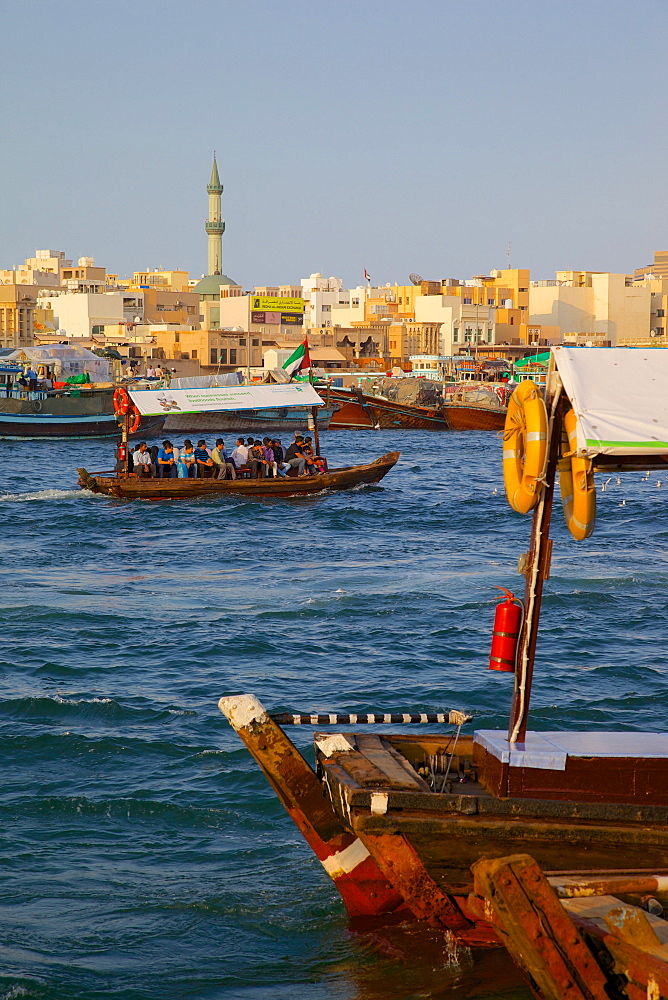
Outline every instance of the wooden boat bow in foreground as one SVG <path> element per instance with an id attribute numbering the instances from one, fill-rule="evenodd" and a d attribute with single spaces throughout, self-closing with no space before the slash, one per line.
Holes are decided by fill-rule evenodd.
<path id="1" fill-rule="evenodd" d="M 605 875 L 639 870 L 668 871 L 668 733 L 628 732 L 530 732 L 528 721 L 543 586 L 549 575 L 551 544 L 549 533 L 556 477 L 559 472 L 565 520 L 574 538 L 582 540 L 592 533 L 595 517 L 595 468 L 662 468 L 668 456 L 668 397 L 649 388 L 668 380 L 668 354 L 617 349 L 583 350 L 556 348 L 548 379 L 547 408 L 536 385 L 524 381 L 512 397 L 504 430 L 504 478 L 509 501 L 516 511 L 533 514 L 530 548 L 519 560 L 526 587 L 520 611 L 512 593 L 498 606 L 489 668 L 513 674 L 514 686 L 508 731 L 477 730 L 472 737 L 460 734 L 467 717 L 459 713 L 373 712 L 347 716 L 300 713 L 273 717 L 253 695 L 222 697 L 219 706 L 264 771 L 270 783 L 339 890 L 351 917 L 411 917 L 446 929 L 468 944 L 498 944 L 498 927 L 491 910 L 475 905 L 471 867 L 484 858 L 500 858 L 527 850 L 549 877 Z M 316 768 L 314 772 L 284 733 L 283 725 L 354 726 L 354 730 L 315 734 Z M 364 732 L 364 726 L 398 723 L 451 725 L 453 730 L 413 736 Z M 664 995 L 651 992 L 618 994 L 629 999 Z M 514 616 L 517 623 L 510 631 L 501 622 Z M 563 997 L 580 996 L 564 984 Z"/>

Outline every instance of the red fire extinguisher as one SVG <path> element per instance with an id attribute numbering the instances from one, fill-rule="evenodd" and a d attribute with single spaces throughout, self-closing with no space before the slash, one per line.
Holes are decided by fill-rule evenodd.
<path id="1" fill-rule="evenodd" d="M 515 668 L 518 642 L 520 633 L 523 614 L 522 604 L 515 598 L 514 594 L 502 587 L 498 587 L 506 596 L 504 600 L 496 606 L 493 628 L 490 656 L 489 669 L 504 672 L 514 672 Z"/>
<path id="2" fill-rule="evenodd" d="M 117 455 L 118 461 L 121 463 L 125 463 L 127 458 L 127 446 L 123 442 L 118 446 Z"/>

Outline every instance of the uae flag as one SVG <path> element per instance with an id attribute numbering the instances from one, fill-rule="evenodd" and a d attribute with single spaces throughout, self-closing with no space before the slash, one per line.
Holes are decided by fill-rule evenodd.
<path id="1" fill-rule="evenodd" d="M 311 367 L 311 362 L 307 337 L 303 342 L 283 364 L 282 369 L 291 377 L 303 370 Z"/>

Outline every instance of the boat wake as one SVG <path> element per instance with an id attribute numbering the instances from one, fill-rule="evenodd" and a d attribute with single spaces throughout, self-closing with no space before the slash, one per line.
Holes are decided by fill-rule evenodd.
<path id="1" fill-rule="evenodd" d="M 0 493 L 0 502 L 6 502 L 10 503 L 19 502 L 25 502 L 43 500 L 54 500 L 71 499 L 84 496 L 97 496 L 87 491 L 83 491 L 80 489 L 64 490 L 54 489 L 45 489 L 26 493 Z"/>

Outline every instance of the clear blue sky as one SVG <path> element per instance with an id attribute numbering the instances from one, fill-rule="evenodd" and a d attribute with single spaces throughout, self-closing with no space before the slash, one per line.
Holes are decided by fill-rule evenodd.
<path id="1" fill-rule="evenodd" d="M 92 255 L 110 271 L 179 266 L 197 275 L 206 271 L 206 184 L 215 147 L 223 184 L 224 270 L 246 286 L 296 281 L 316 270 L 358 284 L 365 266 L 375 283 L 405 281 L 412 270 L 429 278 L 466 277 L 506 265 L 509 240 L 512 266 L 530 267 L 534 278 L 552 277 L 556 268 L 629 271 L 650 261 L 655 249 L 668 249 L 666 89 L 668 6 L 664 0 L 480 0 L 237 0 L 119 0 L 113 3 L 37 0 L 1 3 L 3 124 L 0 169 L 0 267 L 20 262 L 37 247 L 66 250 L 69 256 Z"/>

